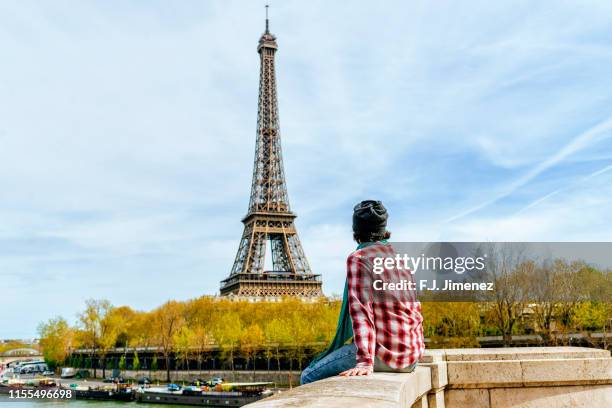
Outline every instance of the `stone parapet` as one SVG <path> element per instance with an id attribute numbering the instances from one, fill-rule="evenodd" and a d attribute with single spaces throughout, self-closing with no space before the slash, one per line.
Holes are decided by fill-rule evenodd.
<path id="1" fill-rule="evenodd" d="M 428 350 L 416 371 L 409 374 L 378 373 L 365 377 L 335 377 L 285 391 L 267 399 L 248 405 L 249 408 L 296 407 L 324 407 L 328 408 L 345 407 L 366 408 L 417 407 L 450 408 L 473 407 L 493 408 L 512 407 L 526 408 L 546 406 L 551 407 L 612 407 L 612 361 L 609 351 L 575 347 L 531 347 L 523 348 Z"/>
<path id="2" fill-rule="evenodd" d="M 427 367 L 418 367 L 412 374 L 376 373 L 370 376 L 350 377 L 334 377 L 295 388 L 264 400 L 247 405 L 252 408 L 259 407 L 275 408 L 280 407 L 346 407 L 355 404 L 355 408 L 378 407 L 382 408 L 393 407 L 410 408 L 412 403 L 428 393 L 431 389 L 431 370 Z"/>

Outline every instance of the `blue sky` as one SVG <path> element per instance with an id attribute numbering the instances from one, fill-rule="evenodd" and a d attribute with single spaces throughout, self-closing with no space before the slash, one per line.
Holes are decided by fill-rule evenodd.
<path id="1" fill-rule="evenodd" d="M 389 229 L 399 241 L 455 240 L 612 241 L 612 6 L 610 2 L 471 2 L 271 1 L 271 30 L 278 38 L 277 62 L 282 136 L 290 200 L 305 251 L 315 272 L 323 274 L 325 293 L 339 292 L 344 279 L 344 260 L 352 248 L 350 222 L 352 205 L 362 199 L 382 199 L 390 211 Z M 72 321 L 87 298 L 101 298 L 147 310 L 169 299 L 185 299 L 216 292 L 232 266 L 248 202 L 255 138 L 258 68 L 257 41 L 263 29 L 263 1 L 12 1 L 0 3 L 0 338 L 34 336 L 38 322 L 60 314 Z"/>

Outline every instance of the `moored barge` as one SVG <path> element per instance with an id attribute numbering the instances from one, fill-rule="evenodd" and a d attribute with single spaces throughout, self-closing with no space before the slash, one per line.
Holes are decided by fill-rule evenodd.
<path id="1" fill-rule="evenodd" d="M 175 404 L 178 405 L 192 405 L 210 407 L 239 407 L 259 400 L 273 394 L 267 387 L 272 383 L 264 382 L 260 383 L 224 383 L 211 388 L 206 386 L 200 387 L 191 386 L 183 388 L 172 387 L 164 388 L 141 388 L 136 393 L 136 401 L 140 403 Z"/>
<path id="2" fill-rule="evenodd" d="M 34 391 L 39 390 L 44 390 L 48 391 L 59 390 L 58 386 L 53 380 L 44 378 L 42 379 L 36 378 L 24 380 L 20 379 L 2 379 L 0 382 L 0 394 L 11 394 L 11 391 L 26 391 L 30 390 Z"/>
<path id="3" fill-rule="evenodd" d="M 114 401 L 132 401 L 134 398 L 134 394 L 131 387 L 116 385 L 118 386 L 90 387 L 79 387 L 71 388 L 74 390 L 76 399 Z"/>

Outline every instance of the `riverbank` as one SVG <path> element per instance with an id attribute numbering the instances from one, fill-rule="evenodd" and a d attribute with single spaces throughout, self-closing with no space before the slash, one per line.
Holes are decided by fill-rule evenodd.
<path id="1" fill-rule="evenodd" d="M 189 383 L 196 379 L 202 379 L 207 380 L 218 377 L 222 378 L 228 382 L 269 382 L 273 383 L 275 387 L 284 388 L 298 386 L 300 382 L 300 371 L 242 371 L 220 370 L 194 370 L 190 371 L 170 371 L 171 382 L 180 383 Z M 148 377 L 155 383 L 167 383 L 166 379 L 167 373 L 163 370 L 152 371 L 144 370 L 135 371 L 131 370 L 124 370 L 120 374 L 124 379 L 136 383 L 140 377 Z M 84 380 L 71 378 L 59 378 L 59 376 L 52 376 L 57 382 L 65 385 L 74 383 L 93 386 L 103 384 L 101 376 L 102 370 L 97 370 L 98 378 L 89 378 Z M 111 375 L 112 370 L 106 370 L 107 377 Z M 33 376 L 18 376 L 21 378 L 33 378 Z M 92 375 L 93 370 L 89 370 Z"/>
<path id="2" fill-rule="evenodd" d="M 170 371 L 171 382 L 189 382 L 196 378 L 207 379 L 219 377 L 231 382 L 271 382 L 280 387 L 296 386 L 300 384 L 300 376 L 301 372 L 296 370 L 292 371 L 285 370 L 275 371 L 260 370 L 256 371 L 206 370 L 198 371 L 198 370 Z M 121 377 L 136 379 L 145 376 L 154 381 L 166 382 L 167 375 L 166 371 L 160 370 L 154 371 L 142 370 L 138 371 L 126 370 L 121 373 Z M 109 370 L 107 370 L 107 375 L 110 375 Z M 98 370 L 98 376 L 102 372 Z"/>

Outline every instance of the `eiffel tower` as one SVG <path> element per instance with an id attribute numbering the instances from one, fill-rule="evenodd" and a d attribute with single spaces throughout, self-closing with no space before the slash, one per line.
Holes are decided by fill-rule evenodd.
<path id="1" fill-rule="evenodd" d="M 256 147 L 251 192 L 248 213 L 242 220 L 245 226 L 230 276 L 221 282 L 221 296 L 232 295 L 261 298 L 274 298 L 282 296 L 313 297 L 322 295 L 320 275 L 312 273 L 300 242 L 294 222 L 296 215 L 290 209 L 283 166 L 278 113 L 275 67 L 275 54 L 278 48 L 275 36 L 270 33 L 266 5 L 266 29 L 259 41 L 260 71 Z M 264 270 L 267 243 L 270 245 L 272 271 Z"/>

